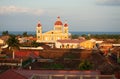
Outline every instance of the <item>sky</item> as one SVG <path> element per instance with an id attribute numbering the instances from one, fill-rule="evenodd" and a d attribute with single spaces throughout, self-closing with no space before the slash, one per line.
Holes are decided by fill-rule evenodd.
<path id="1" fill-rule="evenodd" d="M 55 21 L 56 21 L 58 15 L 59 16 L 60 16 L 63 23 L 67 20 L 68 26 L 70 31 L 89 32 L 120 32 L 120 0 L 0 0 L 0 31 L 7 31 L 5 30 L 12 31 L 36 31 L 36 27 L 39 20 L 40 21 L 42 25 L 43 31 L 48 31 L 53 29 Z"/>

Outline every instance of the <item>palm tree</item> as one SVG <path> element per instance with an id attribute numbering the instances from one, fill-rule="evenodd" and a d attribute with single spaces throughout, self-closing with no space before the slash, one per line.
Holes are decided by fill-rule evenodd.
<path id="1" fill-rule="evenodd" d="M 87 60 L 83 60 L 79 65 L 78 68 L 81 70 L 91 70 L 93 68 L 93 64 L 91 63 Z"/>
<path id="2" fill-rule="evenodd" d="M 12 52 L 12 57 L 14 60 L 15 56 L 15 50 L 18 49 L 19 49 L 19 45 L 20 45 L 18 40 L 15 35 L 10 35 L 10 36 L 6 43 L 8 44 L 9 50 L 13 51 Z"/>

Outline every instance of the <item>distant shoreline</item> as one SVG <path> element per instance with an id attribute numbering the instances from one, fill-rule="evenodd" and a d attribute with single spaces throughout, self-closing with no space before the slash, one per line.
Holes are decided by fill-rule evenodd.
<path id="1" fill-rule="evenodd" d="M 80 35 L 87 34 L 85 35 L 90 34 L 96 35 L 94 34 L 103 35 L 101 34 L 113 35 L 120 34 L 120 32 L 82 32 L 74 31 L 70 31 L 71 35 L 72 34 Z M 26 31 L 8 31 L 9 33 L 10 34 L 21 35 L 24 34 L 22 33 Z M 31 35 L 29 34 L 34 35 L 37 33 L 34 31 L 27 31 L 26 30 L 27 34 Z M 2 35 L 2 31 L 0 31 L 0 37 Z M 44 33 L 44 32 L 43 31 L 43 33 Z"/>

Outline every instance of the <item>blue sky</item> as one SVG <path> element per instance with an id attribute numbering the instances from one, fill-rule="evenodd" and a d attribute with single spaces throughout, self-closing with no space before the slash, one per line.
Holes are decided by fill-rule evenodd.
<path id="1" fill-rule="evenodd" d="M 54 21 L 55 22 L 57 18 L 55 17 L 60 16 L 63 23 L 64 23 L 66 19 L 69 25 L 69 30 L 72 31 L 82 31 L 103 32 L 120 32 L 120 0 L 0 0 L 0 31 L 6 31 L 4 30 L 13 31 L 34 31 L 36 30 L 36 26 L 39 20 L 40 20 L 41 23 L 43 28 L 43 31 L 47 31 L 53 29 L 54 25 Z"/>

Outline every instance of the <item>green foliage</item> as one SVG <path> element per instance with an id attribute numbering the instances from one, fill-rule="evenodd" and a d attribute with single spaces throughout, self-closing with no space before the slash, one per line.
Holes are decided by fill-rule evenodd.
<path id="1" fill-rule="evenodd" d="M 24 67 L 31 63 L 32 63 L 32 58 L 28 58 L 28 59 L 22 62 L 22 67 Z"/>
<path id="2" fill-rule="evenodd" d="M 13 50 L 15 49 L 19 49 L 19 45 L 20 45 L 18 40 L 15 35 L 10 35 L 10 36 L 6 43 L 7 43 L 9 47 Z"/>
<path id="3" fill-rule="evenodd" d="M 40 44 L 35 41 L 34 40 L 31 44 L 32 47 L 38 47 L 39 45 Z"/>
<path id="4" fill-rule="evenodd" d="M 47 69 L 64 69 L 64 66 L 61 64 L 58 63 L 55 63 L 51 64 L 42 66 Z"/>
<path id="5" fill-rule="evenodd" d="M 72 35 L 72 39 L 76 39 L 80 36 L 76 34 L 74 35 Z"/>
<path id="6" fill-rule="evenodd" d="M 6 55 L 2 55 L 1 57 L 0 55 L 0 58 L 5 59 L 8 57 Z"/>
<path id="7" fill-rule="evenodd" d="M 120 58 L 118 58 L 117 60 L 117 64 L 118 62 L 120 65 Z"/>
<path id="8" fill-rule="evenodd" d="M 91 70 L 93 68 L 93 64 L 88 61 L 89 60 L 85 60 L 81 62 L 78 67 L 79 70 Z"/>
<path id="9" fill-rule="evenodd" d="M 112 38 L 116 39 L 120 39 L 120 35 L 119 34 L 113 35 L 115 34 L 111 35 L 113 34 L 110 35 L 106 34 L 99 35 L 97 34 L 95 35 L 91 35 L 92 38 L 103 39 L 114 39 Z"/>
<path id="10" fill-rule="evenodd" d="M 85 39 L 89 40 L 91 36 L 91 35 L 82 34 L 81 36 L 86 38 Z"/>
<path id="11" fill-rule="evenodd" d="M 57 64 L 55 63 L 51 65 L 51 68 L 58 69 L 63 69 L 65 67 L 61 64 Z"/>
<path id="12" fill-rule="evenodd" d="M 2 35 L 9 35 L 9 32 L 8 31 L 4 31 L 3 30 Z"/>
<path id="13" fill-rule="evenodd" d="M 83 34 L 80 36 L 84 37 L 89 40 L 90 38 L 103 39 L 116 39 L 116 41 L 117 43 L 119 38 L 120 40 L 120 34 L 100 34 L 102 35 L 96 34 L 90 34 L 90 36 L 85 34 Z M 76 34 L 74 34 L 73 36 L 72 34 L 72 39 L 77 39 L 80 35 Z"/>
<path id="14" fill-rule="evenodd" d="M 28 36 L 27 32 L 23 32 L 23 37 L 27 37 Z"/>
<path id="15" fill-rule="evenodd" d="M 70 53 L 70 54 L 67 55 L 63 58 L 75 59 L 77 57 L 75 55 Z"/>
<path id="16" fill-rule="evenodd" d="M 23 47 L 37 47 L 41 45 L 42 44 L 35 42 L 37 41 L 33 41 L 30 43 L 24 43 L 20 45 Z"/>

